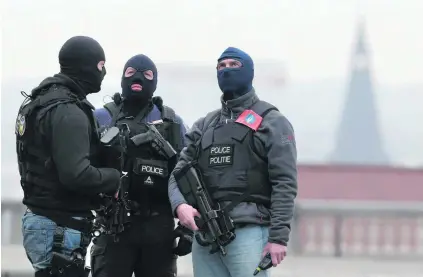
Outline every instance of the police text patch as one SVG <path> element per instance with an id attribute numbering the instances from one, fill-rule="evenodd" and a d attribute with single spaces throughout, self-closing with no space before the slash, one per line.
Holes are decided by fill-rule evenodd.
<path id="1" fill-rule="evenodd" d="M 218 144 L 216 145 L 212 145 L 209 152 L 209 166 L 233 165 L 233 160 L 234 146 L 229 144 Z"/>
<path id="2" fill-rule="evenodd" d="M 149 174 L 159 176 L 165 178 L 167 174 L 165 171 L 166 169 L 156 166 L 152 165 L 147 165 L 141 164 L 139 170 L 140 168 L 140 173 Z"/>

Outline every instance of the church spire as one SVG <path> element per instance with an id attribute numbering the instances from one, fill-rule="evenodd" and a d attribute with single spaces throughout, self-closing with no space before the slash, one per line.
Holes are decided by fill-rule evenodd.
<path id="1" fill-rule="evenodd" d="M 383 148 L 383 144 L 379 129 L 379 125 L 373 92 L 373 88 L 370 63 L 370 55 L 366 39 L 365 20 L 361 19 L 358 25 L 355 46 L 352 53 L 349 87 L 337 136 L 336 145 L 331 157 L 331 162 L 339 164 L 383 165 L 388 163 L 388 158 Z"/>

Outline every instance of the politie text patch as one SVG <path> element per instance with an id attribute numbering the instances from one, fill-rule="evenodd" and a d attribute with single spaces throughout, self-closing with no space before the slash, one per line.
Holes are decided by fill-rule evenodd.
<path id="1" fill-rule="evenodd" d="M 245 110 L 237 119 L 235 122 L 242 124 L 246 126 L 255 131 L 258 129 L 263 119 L 262 117 L 253 111 L 251 110 Z"/>
<path id="2" fill-rule="evenodd" d="M 234 145 L 228 144 L 215 144 L 213 145 L 212 145 L 209 151 L 209 166 L 213 166 L 232 165 L 233 163 Z"/>

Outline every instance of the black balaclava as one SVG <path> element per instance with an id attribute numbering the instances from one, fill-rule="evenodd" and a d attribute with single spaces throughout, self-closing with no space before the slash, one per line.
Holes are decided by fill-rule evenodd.
<path id="1" fill-rule="evenodd" d="M 219 86 L 221 90 L 224 94 L 224 99 L 228 100 L 237 98 L 249 92 L 252 88 L 252 84 L 254 76 L 254 64 L 252 58 L 248 54 L 241 50 L 237 48 L 233 47 L 228 47 L 221 55 L 218 60 L 218 62 L 229 58 L 237 60 L 243 64 L 240 68 L 225 68 L 217 71 L 217 77 Z"/>
<path id="2" fill-rule="evenodd" d="M 150 102 L 155 91 L 156 90 L 158 78 L 157 73 L 157 69 L 154 63 L 150 58 L 142 54 L 134 56 L 127 61 L 124 67 L 121 82 L 122 94 L 124 101 L 129 102 L 138 105 L 143 106 Z M 133 68 L 137 71 L 133 75 L 129 77 L 125 77 L 125 72 L 129 66 Z M 148 71 L 146 70 L 151 70 L 153 73 L 153 79 L 149 80 L 145 77 L 143 72 Z M 142 88 L 141 91 L 136 91 L 132 89 L 132 85 L 141 85 Z"/>
<path id="3" fill-rule="evenodd" d="M 92 38 L 84 36 L 75 36 L 66 41 L 59 53 L 60 72 L 69 77 L 82 88 L 86 94 L 99 92 L 101 89 L 101 84 L 106 73 L 105 67 L 100 71 L 97 66 L 100 61 L 105 61 L 105 54 L 103 49 L 99 43 Z"/>

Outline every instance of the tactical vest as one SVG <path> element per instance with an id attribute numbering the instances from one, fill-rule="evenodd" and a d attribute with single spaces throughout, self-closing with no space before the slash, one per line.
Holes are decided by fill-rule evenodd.
<path id="1" fill-rule="evenodd" d="M 15 126 L 16 142 L 16 146 L 19 172 L 21 177 L 21 183 L 24 193 L 24 200 L 30 197 L 32 190 L 38 186 L 42 190 L 53 191 L 57 189 L 60 182 L 52 159 L 49 146 L 50 142 L 48 137 L 40 132 L 40 127 L 39 123 L 43 121 L 48 112 L 59 105 L 63 104 L 74 103 L 88 116 L 92 129 L 92 143 L 99 139 L 93 114 L 93 108 L 88 101 L 79 99 L 66 88 L 58 85 L 52 85 L 49 89 L 34 99 L 27 98 L 20 107 Z"/>
<path id="2" fill-rule="evenodd" d="M 268 169 L 268 165 L 266 157 L 257 153 L 254 144 L 254 134 L 267 113 L 278 108 L 264 101 L 258 101 L 240 115 L 237 120 L 225 123 L 220 123 L 218 119 L 215 123 L 207 123 L 215 121 L 212 117 L 218 117 L 218 114 L 209 114 L 206 118 L 206 128 L 203 132 L 198 148 L 198 167 L 202 175 L 204 181 L 212 198 L 217 202 L 234 201 L 251 202 L 268 206 L 270 204 L 271 186 L 269 182 Z"/>
<path id="3" fill-rule="evenodd" d="M 130 185 L 130 199 L 140 202 L 141 208 L 150 209 L 150 203 L 164 202 L 168 203 L 167 190 L 169 176 L 177 162 L 176 157 L 168 161 L 156 151 L 149 143 L 143 144 L 137 147 L 133 144 L 129 143 L 127 146 L 127 161 L 125 161 L 125 170 L 128 172 Z M 154 122 L 154 125 L 166 141 L 167 140 L 178 153 L 179 153 L 183 146 L 181 139 L 181 125 L 175 121 L 176 117 L 174 110 L 166 106 L 158 106 L 161 113 L 161 120 Z M 147 124 L 140 121 L 152 110 L 142 111 L 136 117 L 127 117 L 122 111 L 123 104 L 116 105 L 113 101 L 103 106 L 108 110 L 112 117 L 111 126 L 121 127 L 125 123 L 129 129 L 129 138 L 148 131 Z"/>

